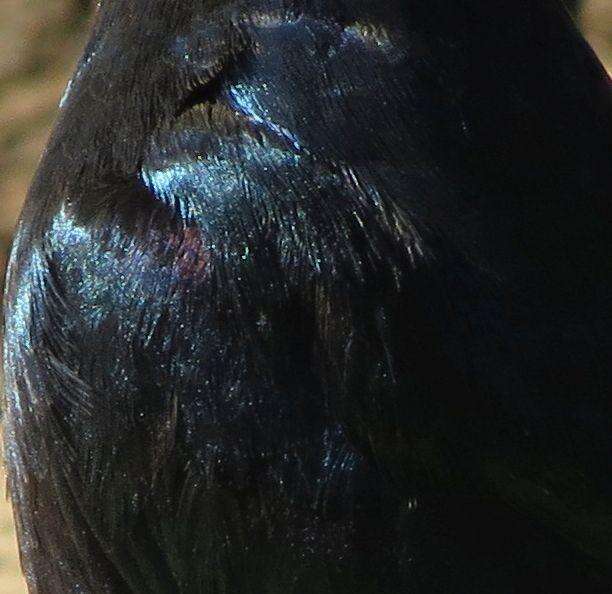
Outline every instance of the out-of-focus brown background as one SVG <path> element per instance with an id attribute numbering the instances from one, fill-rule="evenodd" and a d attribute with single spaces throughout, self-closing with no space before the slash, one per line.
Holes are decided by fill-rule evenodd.
<path id="1" fill-rule="evenodd" d="M 15 221 L 56 113 L 58 103 L 86 37 L 92 0 L 0 0 L 0 278 L 3 278 L 5 262 Z M 580 20 L 589 40 L 609 69 L 612 68 L 612 0 L 585 0 Z M 27 591 L 20 575 L 9 506 L 0 497 L 0 594 L 22 594 Z"/>

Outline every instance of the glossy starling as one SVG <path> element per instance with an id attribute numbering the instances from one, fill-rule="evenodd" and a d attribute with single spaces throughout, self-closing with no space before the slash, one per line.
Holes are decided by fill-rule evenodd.
<path id="1" fill-rule="evenodd" d="M 612 93 L 604 70 L 557 0 L 248 0 L 102 0 L 89 43 L 62 102 L 61 114 L 34 181 L 15 239 L 7 285 L 5 450 L 23 565 L 31 594 L 599 594 L 612 592 Z"/>

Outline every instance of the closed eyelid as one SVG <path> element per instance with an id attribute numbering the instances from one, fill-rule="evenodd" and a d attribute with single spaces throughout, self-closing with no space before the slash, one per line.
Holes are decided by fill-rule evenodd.
<path id="1" fill-rule="evenodd" d="M 188 92 L 182 102 L 175 117 L 179 118 L 185 113 L 196 106 L 205 104 L 212 105 L 217 103 L 220 94 L 222 90 L 222 76 L 218 76 L 205 83 L 197 85 Z"/>

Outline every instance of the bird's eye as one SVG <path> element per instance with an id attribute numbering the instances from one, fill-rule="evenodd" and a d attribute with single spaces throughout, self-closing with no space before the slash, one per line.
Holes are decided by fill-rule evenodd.
<path id="1" fill-rule="evenodd" d="M 204 83 L 197 84 L 187 93 L 178 110 L 176 115 L 179 117 L 197 106 L 215 105 L 219 100 L 222 89 L 222 79 L 219 75 Z"/>

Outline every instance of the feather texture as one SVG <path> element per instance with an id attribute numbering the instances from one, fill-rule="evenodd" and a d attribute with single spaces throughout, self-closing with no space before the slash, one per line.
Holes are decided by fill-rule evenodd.
<path id="1" fill-rule="evenodd" d="M 31 593 L 245 594 L 541 593 L 609 592 L 612 582 L 611 408 L 610 227 L 612 104 L 608 78 L 563 11 L 553 1 L 377 2 L 259 0 L 255 2 L 104 1 L 26 204 L 14 247 L 7 288 L 5 449 L 24 569 Z"/>

